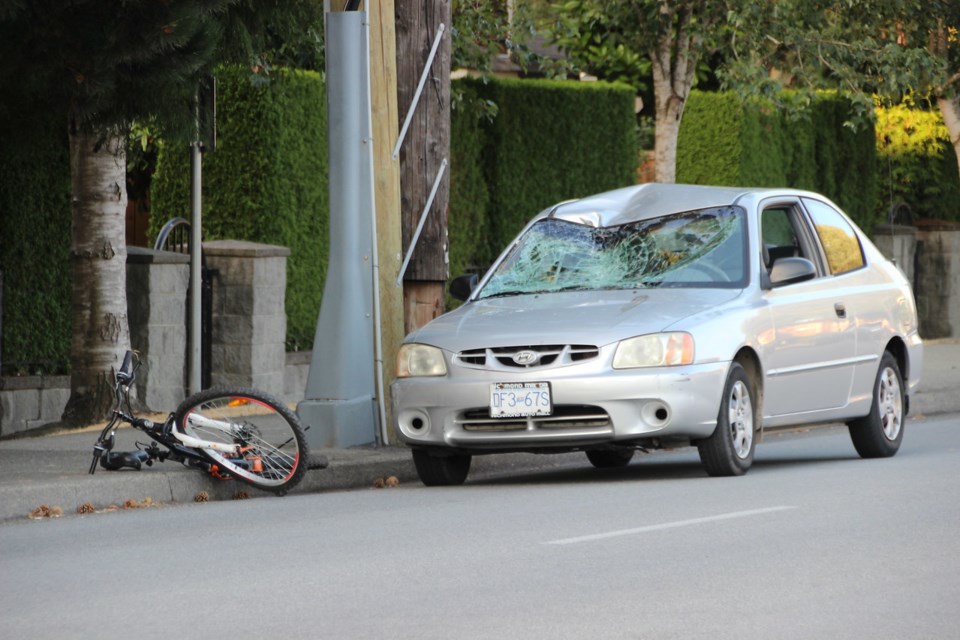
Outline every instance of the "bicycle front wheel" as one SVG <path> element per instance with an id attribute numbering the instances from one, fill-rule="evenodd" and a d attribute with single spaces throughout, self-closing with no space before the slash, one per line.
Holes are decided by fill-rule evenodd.
<path id="1" fill-rule="evenodd" d="M 173 428 L 186 436 L 206 442 L 209 446 L 197 445 L 216 467 L 215 472 L 223 473 L 261 489 L 282 495 L 298 483 L 306 470 L 309 456 L 303 429 L 294 413 L 273 396 L 257 390 L 238 387 L 208 389 L 186 399 L 175 411 Z"/>

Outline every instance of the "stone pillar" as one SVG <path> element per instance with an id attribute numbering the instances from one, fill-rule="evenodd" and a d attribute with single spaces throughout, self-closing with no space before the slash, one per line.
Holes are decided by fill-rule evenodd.
<path id="1" fill-rule="evenodd" d="M 879 224 L 874 227 L 872 240 L 875 245 L 887 258 L 893 260 L 905 275 L 912 285 L 915 281 L 915 257 L 917 241 L 917 227 L 895 224 Z"/>
<path id="2" fill-rule="evenodd" d="M 960 223 L 932 220 L 922 220 L 918 222 L 917 245 L 917 274 L 915 287 L 920 323 L 920 335 L 926 339 L 954 337 L 960 336 Z"/>
<path id="3" fill-rule="evenodd" d="M 137 376 L 137 396 L 148 408 L 160 412 L 173 411 L 184 398 L 186 387 L 185 374 L 187 335 L 186 331 L 187 293 L 189 282 L 189 256 L 185 254 L 134 247 L 128 247 L 127 270 L 127 300 L 131 342 L 131 348 L 140 352 L 142 364 Z"/>
<path id="4" fill-rule="evenodd" d="M 284 393 L 286 321 L 285 306 L 286 262 L 290 252 L 289 248 L 234 240 L 221 240 L 202 243 L 205 263 L 212 273 L 212 321 L 211 382 L 213 386 L 234 385 L 251 386 L 279 397 Z"/>

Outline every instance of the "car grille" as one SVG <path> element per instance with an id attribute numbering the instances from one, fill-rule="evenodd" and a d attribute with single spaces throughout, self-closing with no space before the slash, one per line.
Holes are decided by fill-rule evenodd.
<path id="1" fill-rule="evenodd" d="M 526 418 L 492 418 L 487 408 L 481 408 L 464 411 L 455 421 L 464 431 L 485 432 L 499 432 L 529 430 L 551 430 L 597 428 L 607 428 L 610 424 L 609 415 L 600 407 L 585 405 L 559 405 L 554 407 L 552 415 Z"/>
<path id="2" fill-rule="evenodd" d="M 598 356 L 599 348 L 592 345 L 531 345 L 505 347 L 483 348 L 466 350 L 457 354 L 457 360 L 464 366 L 495 369 L 530 369 L 539 367 L 562 366 L 588 360 Z"/>

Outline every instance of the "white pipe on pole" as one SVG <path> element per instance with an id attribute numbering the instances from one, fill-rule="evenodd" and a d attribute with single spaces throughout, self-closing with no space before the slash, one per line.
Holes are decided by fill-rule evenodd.
<path id="1" fill-rule="evenodd" d="M 372 262 L 374 345 L 376 394 L 378 399 L 378 433 L 381 446 L 389 443 L 388 427 L 386 423 L 385 394 L 381 316 L 380 289 L 379 283 L 380 271 L 377 231 L 377 219 L 374 157 L 372 104 L 366 111 L 368 137 L 365 142 L 370 145 L 369 160 L 369 176 L 370 206 L 372 237 Z M 369 33 L 370 25 L 368 11 L 363 32 L 366 37 L 365 46 L 369 49 Z M 372 79 L 371 66 L 371 56 L 367 56 L 367 76 Z"/>
<path id="2" fill-rule="evenodd" d="M 400 133 L 392 153 L 392 159 L 396 159 L 397 157 L 418 103 L 425 83 L 440 44 L 445 25 L 441 23 L 438 27 L 436 35 L 418 84 L 411 104 L 408 111 Z"/>
<path id="3" fill-rule="evenodd" d="M 439 187 L 448 162 L 445 157 L 442 161 L 430 193 L 424 207 L 419 220 L 418 225 L 412 238 L 398 275 L 395 286 L 400 287 L 406 270 L 413 253 Z"/>

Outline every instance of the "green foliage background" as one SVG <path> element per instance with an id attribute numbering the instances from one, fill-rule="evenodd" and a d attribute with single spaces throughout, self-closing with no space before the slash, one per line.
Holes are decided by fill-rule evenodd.
<path id="1" fill-rule="evenodd" d="M 497 117 L 483 121 L 484 147 L 482 161 L 489 200 L 489 230 L 484 229 L 487 251 L 480 264 L 489 263 L 513 238 L 532 217 L 543 209 L 564 200 L 581 197 L 635 183 L 638 155 L 634 106 L 634 89 L 626 85 L 600 82 L 587 83 L 550 80 L 495 79 L 486 81 L 465 79 L 463 84 L 473 87 L 481 97 L 493 101 L 498 107 Z M 451 212 L 457 203 L 451 197 Z"/>
<path id="2" fill-rule="evenodd" d="M 877 108 L 876 140 L 878 159 L 878 181 L 877 208 L 886 212 L 893 203 L 906 202 L 915 216 L 960 221 L 960 180 L 956 156 L 950 144 L 949 135 L 939 112 L 922 110 L 905 106 Z"/>
<path id="3" fill-rule="evenodd" d="M 276 69 L 269 82 L 251 82 L 250 72 L 237 66 L 218 70 L 217 150 L 203 156 L 203 240 L 234 239 L 286 246 L 292 251 L 287 263 L 286 313 L 288 350 L 308 349 L 312 344 L 326 270 L 326 258 L 328 250 L 327 133 L 324 84 L 318 72 Z M 151 239 L 165 222 L 175 216 L 189 217 L 189 148 L 164 144 L 161 148 L 151 190 Z"/>
<path id="4" fill-rule="evenodd" d="M 71 225 L 69 155 L 66 121 L 59 113 L 53 118 L 38 114 L 29 121 L 18 120 L 13 127 L 0 130 L 0 198 L 0 269 L 3 273 L 2 326 L 2 374 L 9 375 L 59 374 L 67 371 L 71 337 L 70 300 L 70 259 Z"/>
<path id="5" fill-rule="evenodd" d="M 869 231 L 883 216 L 876 207 L 877 169 L 875 134 L 872 126 L 862 125 L 855 130 L 845 124 L 851 117 L 853 105 L 845 99 L 828 92 L 820 94 L 806 110 L 775 109 L 759 101 L 744 102 L 740 96 L 732 93 L 706 93 L 693 91 L 687 101 L 678 140 L 677 181 L 687 183 L 766 187 L 795 187 L 820 192 L 835 201 L 861 226 Z"/>
<path id="6" fill-rule="evenodd" d="M 454 90 L 459 91 L 460 99 L 451 113 L 450 199 L 448 209 L 449 272 L 452 277 L 465 273 L 471 266 L 488 264 L 490 251 L 485 231 L 489 229 L 489 217 L 490 195 L 484 172 L 483 158 L 486 139 L 482 127 L 485 118 L 484 109 L 487 104 L 480 96 L 479 88 L 473 83 L 454 81 Z"/>

